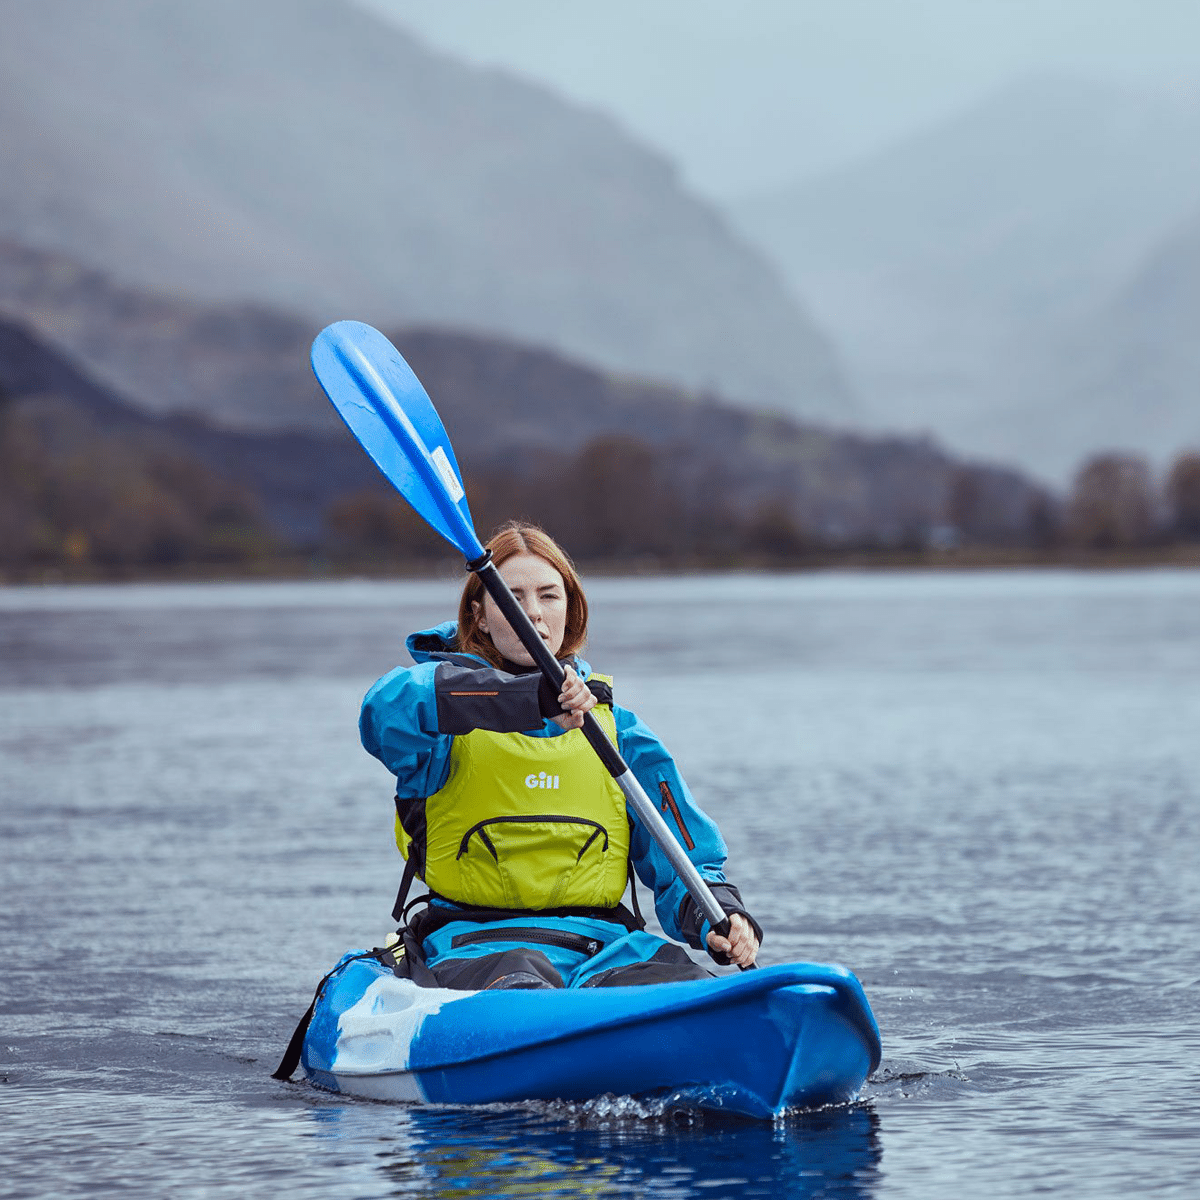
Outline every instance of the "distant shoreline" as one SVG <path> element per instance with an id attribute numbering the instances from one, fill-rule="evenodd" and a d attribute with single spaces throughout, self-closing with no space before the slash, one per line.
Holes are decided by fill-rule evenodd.
<path id="1" fill-rule="evenodd" d="M 576 562 L 583 574 L 593 577 L 652 576 L 759 572 L 781 574 L 842 570 L 865 571 L 918 570 L 941 571 L 1010 569 L 1017 570 L 1071 569 L 1093 571 L 1171 568 L 1200 569 L 1200 542 L 1121 550 L 960 548 L 956 549 L 815 551 L 784 560 L 750 556 L 719 560 L 664 561 L 649 557 Z M 457 577 L 461 564 L 455 555 L 412 561 L 368 562 L 333 562 L 320 555 L 299 555 L 241 564 L 185 563 L 169 567 L 116 567 L 103 569 L 90 564 L 73 567 L 58 566 L 0 573 L 0 586 L 137 583 L 334 581 L 352 579 L 435 579 Z"/>

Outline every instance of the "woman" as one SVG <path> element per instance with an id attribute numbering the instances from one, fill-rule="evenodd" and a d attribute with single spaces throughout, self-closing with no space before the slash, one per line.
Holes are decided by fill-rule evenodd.
<path id="1" fill-rule="evenodd" d="M 360 723 L 363 745 L 397 776 L 396 842 L 408 862 L 395 916 L 401 919 L 404 896 L 415 873 L 431 890 L 428 907 L 411 920 L 405 941 L 411 959 L 419 954 L 438 986 L 463 989 L 625 985 L 710 977 L 681 947 L 644 932 L 644 923 L 620 903 L 633 871 L 653 891 L 660 924 L 669 935 L 708 951 L 718 963 L 753 964 L 762 934 L 721 872 L 727 851 L 714 823 L 696 806 L 665 747 L 633 713 L 613 703 L 611 684 L 578 657 L 586 638 L 588 606 L 572 563 L 551 538 L 537 527 L 514 522 L 504 527 L 487 543 L 495 564 L 545 643 L 565 667 L 566 679 L 557 696 L 475 575 L 468 577 L 457 620 L 410 636 L 406 644 L 417 665 L 394 670 L 376 683 L 365 697 Z M 591 710 L 647 792 L 655 799 L 732 922 L 728 938 L 715 934 L 579 730 Z"/>

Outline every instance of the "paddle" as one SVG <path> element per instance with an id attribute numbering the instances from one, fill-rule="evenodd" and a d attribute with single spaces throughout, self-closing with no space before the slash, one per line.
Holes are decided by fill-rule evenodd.
<path id="1" fill-rule="evenodd" d="M 462 553 L 534 661 L 558 693 L 566 674 L 531 624 L 476 535 L 454 453 L 439 416 L 421 384 L 395 347 L 378 330 L 357 321 L 340 321 L 324 329 L 313 342 L 312 365 L 317 378 L 347 426 L 385 476 L 429 526 Z M 624 794 L 626 800 L 670 862 L 715 933 L 728 937 L 730 920 L 656 808 L 592 714 L 587 713 L 581 730 Z"/>

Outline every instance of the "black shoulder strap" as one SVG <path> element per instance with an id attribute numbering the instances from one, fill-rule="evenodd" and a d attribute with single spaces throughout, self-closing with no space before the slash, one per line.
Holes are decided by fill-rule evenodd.
<path id="1" fill-rule="evenodd" d="M 395 903 L 392 912 L 393 920 L 398 923 L 403 922 L 405 903 L 416 872 L 416 854 L 414 849 L 410 846 Z"/>
<path id="2" fill-rule="evenodd" d="M 637 893 L 637 881 L 632 862 L 630 859 L 627 864 L 628 868 L 629 888 L 632 909 L 639 930 L 645 930 L 646 923 L 641 914 Z"/>

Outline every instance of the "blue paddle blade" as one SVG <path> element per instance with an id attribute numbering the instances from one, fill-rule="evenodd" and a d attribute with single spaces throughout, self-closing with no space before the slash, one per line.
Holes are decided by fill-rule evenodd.
<path id="1" fill-rule="evenodd" d="M 419 380 L 394 346 L 378 331 L 364 323 L 346 320 L 330 325 L 315 338 L 310 359 L 317 379 L 351 432 L 387 479 L 422 518 L 471 562 L 485 554 L 475 532 L 454 452 L 438 414 Z"/>

